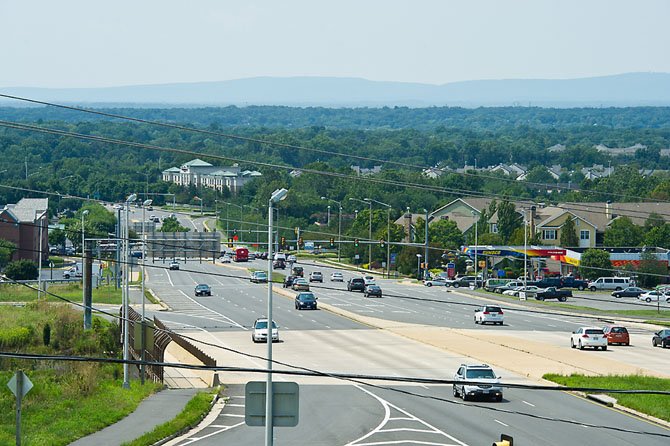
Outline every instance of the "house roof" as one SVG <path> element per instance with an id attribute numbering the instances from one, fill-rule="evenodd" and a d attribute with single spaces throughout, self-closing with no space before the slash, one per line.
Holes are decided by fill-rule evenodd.
<path id="1" fill-rule="evenodd" d="M 164 170 L 163 173 L 170 172 L 181 172 L 181 170 L 179 168 L 175 167 L 171 167 L 171 168 Z"/>
<path id="2" fill-rule="evenodd" d="M 7 204 L 5 208 L 18 222 L 35 222 L 48 210 L 48 198 L 22 198 L 17 204 Z"/>
<path id="3" fill-rule="evenodd" d="M 213 165 L 200 159 L 195 159 L 183 164 L 183 166 L 196 167 L 210 167 Z"/>

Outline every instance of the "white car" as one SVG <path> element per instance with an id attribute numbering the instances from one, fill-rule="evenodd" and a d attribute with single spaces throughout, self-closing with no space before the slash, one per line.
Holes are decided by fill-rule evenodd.
<path id="1" fill-rule="evenodd" d="M 220 258 L 221 263 L 231 263 L 232 261 L 230 256 L 226 255 Z"/>
<path id="2" fill-rule="evenodd" d="M 477 365 L 472 365 L 462 364 L 454 376 L 453 393 L 455 397 L 460 397 L 465 401 L 472 398 L 479 397 L 490 399 L 491 398 L 499 402 L 503 400 L 503 389 L 500 385 L 500 376 L 496 376 L 491 367 L 485 364 Z M 465 381 L 472 382 L 468 384 L 459 384 Z"/>
<path id="3" fill-rule="evenodd" d="M 592 347 L 595 349 L 601 348 L 603 350 L 607 350 L 608 342 L 607 338 L 604 333 L 603 329 L 599 327 L 580 327 L 571 334 L 571 340 L 570 342 L 571 348 L 578 348 L 582 350 L 586 347 Z"/>
<path id="4" fill-rule="evenodd" d="M 371 285 L 375 285 L 376 283 L 374 277 L 370 275 L 364 275 L 363 277 L 365 284 L 365 286 Z"/>
<path id="5" fill-rule="evenodd" d="M 437 277 L 432 279 L 426 280 L 423 281 L 424 285 L 428 287 L 437 286 L 447 286 L 448 279 L 444 277 Z"/>
<path id="6" fill-rule="evenodd" d="M 287 262 L 293 263 L 297 263 L 297 259 L 295 255 L 289 255 L 287 258 Z"/>
<path id="7" fill-rule="evenodd" d="M 254 323 L 252 334 L 251 336 L 254 343 L 261 342 L 267 342 L 268 330 L 267 331 L 268 322 L 268 318 L 258 318 Z M 272 321 L 272 342 L 279 342 L 279 336 L 278 327 L 274 321 Z"/>
<path id="8" fill-rule="evenodd" d="M 475 324 L 481 323 L 483 325 L 486 323 L 498 324 L 503 325 L 504 318 L 504 314 L 502 309 L 498 306 L 492 305 L 486 305 L 482 307 L 475 310 L 474 320 Z"/>
<path id="9" fill-rule="evenodd" d="M 504 291 L 502 294 L 505 295 L 510 295 L 515 297 L 519 297 L 520 293 L 520 292 L 533 293 L 543 290 L 543 289 L 536 286 L 528 286 L 524 287 L 522 286 L 511 290 Z"/>
<path id="10" fill-rule="evenodd" d="M 330 277 L 330 281 L 333 282 L 342 282 L 344 281 L 343 276 L 343 274 L 339 272 L 333 272 Z"/>
<path id="11" fill-rule="evenodd" d="M 647 302 L 647 303 L 659 301 L 659 298 L 666 301 L 670 303 L 670 296 L 660 291 L 653 290 L 642 294 L 638 296 L 638 299 Z"/>

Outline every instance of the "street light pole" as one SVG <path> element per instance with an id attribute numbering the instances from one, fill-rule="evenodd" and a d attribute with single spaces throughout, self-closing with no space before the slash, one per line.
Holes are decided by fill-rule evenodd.
<path id="1" fill-rule="evenodd" d="M 370 269 L 372 261 L 372 207 L 372 203 L 369 198 L 364 199 L 362 200 L 354 198 L 349 198 L 349 200 L 361 202 L 369 205 L 369 234 L 368 238 L 369 252 L 369 258 L 368 269 Z"/>
<path id="2" fill-rule="evenodd" d="M 524 285 L 524 291 L 526 290 L 527 284 L 527 226 L 527 217 L 526 210 L 524 207 L 523 211 L 524 223 L 524 281 L 523 279 Z"/>
<path id="3" fill-rule="evenodd" d="M 478 266 L 477 249 L 478 224 L 477 214 L 475 211 L 472 211 L 472 214 L 475 219 L 475 236 L 474 257 L 474 272 L 475 278 L 474 285 L 475 283 L 475 288 L 477 288 L 477 270 Z"/>
<path id="4" fill-rule="evenodd" d="M 129 213 L 130 203 L 136 200 L 137 195 L 133 193 L 125 200 L 125 218 L 124 233 L 122 238 L 124 243 L 123 256 L 124 260 L 123 267 L 123 277 L 124 281 L 123 292 L 123 318 L 124 330 L 123 357 L 124 361 L 123 372 L 123 388 L 130 388 L 129 379 L 129 365 L 127 361 L 129 360 L 129 276 L 128 278 L 129 266 Z"/>
<path id="5" fill-rule="evenodd" d="M 273 442 L 273 400 L 272 377 L 272 330 L 273 326 L 272 317 L 272 246 L 273 224 L 273 204 L 285 199 L 288 192 L 285 188 L 275 190 L 269 200 L 268 205 L 268 261 L 267 265 L 268 273 L 268 291 L 267 314 L 267 367 L 268 371 L 266 385 L 265 438 L 265 442 L 266 446 L 272 446 Z"/>
<path id="6" fill-rule="evenodd" d="M 341 235 L 342 213 L 342 209 L 343 211 L 342 203 L 339 201 L 322 196 L 321 199 L 323 200 L 327 200 L 333 202 L 337 204 L 339 209 L 338 222 L 338 262 L 342 261 L 341 260 Z"/>
<path id="7" fill-rule="evenodd" d="M 423 209 L 425 213 L 426 216 L 425 221 L 425 252 L 424 256 L 425 262 L 426 269 L 425 267 L 424 277 L 428 276 L 427 275 L 428 270 L 429 266 L 428 264 L 429 260 L 429 224 L 429 212 L 427 209 Z"/>
<path id="8" fill-rule="evenodd" d="M 387 238 L 386 242 L 387 250 L 387 260 L 386 264 L 387 278 L 390 277 L 390 243 L 389 245 L 390 239 L 390 211 L 392 207 L 391 205 L 372 199 L 364 199 L 367 201 L 374 202 L 383 206 L 387 208 Z"/>
<path id="9" fill-rule="evenodd" d="M 421 261 L 422 255 L 420 254 L 416 254 L 417 258 L 417 280 L 420 280 L 421 278 Z"/>
<path id="10" fill-rule="evenodd" d="M 145 220 L 146 222 L 145 213 L 146 207 L 152 205 L 152 199 L 148 199 L 143 202 L 142 211 L 142 237 L 143 241 L 142 248 L 142 280 L 141 284 L 142 304 L 142 312 L 141 316 L 142 320 L 141 325 L 141 359 L 140 372 L 141 384 L 144 384 L 145 380 L 145 353 L 146 349 L 145 316 L 145 283 L 146 267 L 145 269 L 146 261 L 146 243 Z"/>
<path id="11" fill-rule="evenodd" d="M 84 282 L 86 281 L 86 277 L 83 273 L 84 267 L 85 242 L 85 238 L 84 221 L 85 216 L 89 214 L 89 210 L 82 210 L 81 217 L 81 237 L 82 237 L 81 241 L 82 257 L 81 255 L 82 263 L 82 304 L 85 310 L 86 301 L 85 296 L 86 291 L 86 287 Z M 86 318 L 84 318 L 84 322 L 85 328 L 91 328 L 86 326 Z"/>

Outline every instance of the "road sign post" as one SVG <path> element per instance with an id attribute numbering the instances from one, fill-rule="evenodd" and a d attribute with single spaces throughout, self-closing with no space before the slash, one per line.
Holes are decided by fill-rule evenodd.
<path id="1" fill-rule="evenodd" d="M 299 419 L 299 387 L 297 383 L 293 382 L 272 382 L 272 426 L 283 427 L 293 427 L 297 426 Z M 249 426 L 265 426 L 266 420 L 266 383 L 262 381 L 249 381 L 245 387 L 245 423 Z"/>
<path id="2" fill-rule="evenodd" d="M 16 434 L 15 436 L 16 446 L 21 446 L 21 403 L 23 398 L 31 389 L 33 385 L 29 378 L 20 369 L 10 380 L 7 385 L 12 392 L 16 397 Z"/>

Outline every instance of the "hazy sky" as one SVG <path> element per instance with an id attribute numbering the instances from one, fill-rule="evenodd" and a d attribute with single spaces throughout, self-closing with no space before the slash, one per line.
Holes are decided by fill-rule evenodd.
<path id="1" fill-rule="evenodd" d="M 224 80 L 260 76 L 332 76 L 441 84 L 461 80 L 510 78 L 570 78 L 638 71 L 670 72 L 670 0 L 349 0 L 325 1 L 313 0 L 117 0 L 106 2 L 86 0 L 0 0 L 0 40 L 2 44 L 0 63 L 0 86 L 81 87 Z"/>

